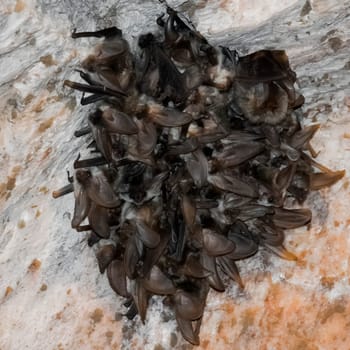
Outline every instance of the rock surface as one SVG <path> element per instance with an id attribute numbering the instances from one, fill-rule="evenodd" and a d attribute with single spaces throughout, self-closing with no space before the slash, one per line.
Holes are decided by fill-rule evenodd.
<path id="1" fill-rule="evenodd" d="M 73 41 L 70 37 L 71 29 L 88 30 L 113 25 L 120 27 L 129 41 L 135 42 L 139 33 L 156 29 L 155 18 L 164 8 L 156 1 L 106 1 L 102 6 L 91 0 L 68 1 L 44 0 L 3 0 L 0 5 L 0 306 L 0 350 L 29 349 L 191 349 L 180 336 L 170 312 L 159 299 L 152 299 L 146 322 L 122 320 L 118 315 L 124 312 L 121 301 L 109 287 L 106 276 L 99 274 L 94 251 L 87 246 L 85 234 L 74 232 L 70 226 L 73 198 L 52 199 L 51 192 L 67 183 L 65 169 L 70 169 L 83 140 L 74 138 L 73 133 L 81 124 L 89 108 L 79 106 L 80 95 L 62 87 L 63 79 L 76 79 L 75 68 L 91 49 L 94 40 Z M 317 350 L 348 349 L 350 340 L 349 224 L 349 179 L 347 174 L 344 179 L 329 189 L 313 193 L 306 204 L 313 210 L 313 220 L 310 227 L 290 231 L 287 236 L 287 247 L 300 257 L 297 263 L 286 262 L 263 251 L 251 259 L 238 263 L 246 289 L 241 293 L 235 284 L 224 294 L 212 292 L 209 296 L 201 331 L 201 349 Z M 317 160 L 333 169 L 346 169 L 350 174 L 350 87 L 350 32 L 349 1 L 325 0 L 272 0 L 266 1 L 195 1 L 168 1 L 169 5 L 186 12 L 202 33 L 213 43 L 229 46 L 244 54 L 265 48 L 286 49 L 292 68 L 297 72 L 300 89 L 306 99 L 303 109 L 306 124 L 317 122 L 322 126 L 311 143 L 319 153 Z"/>

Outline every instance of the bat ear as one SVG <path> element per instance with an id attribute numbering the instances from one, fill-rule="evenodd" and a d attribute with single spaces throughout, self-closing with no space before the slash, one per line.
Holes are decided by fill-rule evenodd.
<path id="1" fill-rule="evenodd" d="M 283 245 L 277 246 L 271 246 L 267 244 L 266 243 L 265 247 L 276 255 L 283 259 L 291 261 L 295 261 L 298 260 L 297 256 L 293 253 L 287 250 Z"/>
<path id="2" fill-rule="evenodd" d="M 133 119 L 126 114 L 119 111 L 108 108 L 103 112 L 102 117 L 103 124 L 108 131 L 112 133 L 126 134 L 129 135 L 138 133 L 138 128 Z"/>
<path id="3" fill-rule="evenodd" d="M 187 159 L 186 163 L 186 167 L 192 178 L 196 186 L 201 187 L 205 185 L 207 183 L 208 179 L 208 173 L 209 171 L 208 166 L 208 162 L 202 150 L 198 149 L 190 154 Z"/>
<path id="4" fill-rule="evenodd" d="M 202 230 L 203 240 L 203 244 L 204 248 L 209 256 L 219 256 L 228 254 L 234 250 L 235 248 L 235 244 L 230 240 L 224 236 L 217 233 L 209 229 L 204 229 Z"/>
<path id="5" fill-rule="evenodd" d="M 143 285 L 145 289 L 152 293 L 160 295 L 170 295 L 175 294 L 176 290 L 176 289 L 173 283 L 160 269 L 160 268 L 155 265 L 151 269 L 149 277 L 142 280 Z"/>
<path id="6" fill-rule="evenodd" d="M 184 319 L 178 316 L 176 316 L 176 320 L 181 333 L 185 340 L 194 345 L 199 345 L 200 343 L 198 334 L 196 334 L 193 328 L 192 321 Z"/>
<path id="7" fill-rule="evenodd" d="M 118 295 L 126 297 L 130 297 L 130 295 L 127 289 L 126 274 L 123 261 L 118 260 L 113 260 L 108 266 L 107 270 L 107 274 L 109 282 L 112 288 Z"/>
<path id="8" fill-rule="evenodd" d="M 188 137 L 184 142 L 169 146 L 168 149 L 167 155 L 177 155 L 190 153 L 195 151 L 200 145 L 198 139 L 195 137 Z"/>
<path id="9" fill-rule="evenodd" d="M 313 190 L 318 190 L 322 188 L 331 186 L 337 182 L 341 179 L 342 179 L 345 174 L 345 170 L 341 170 L 341 171 L 330 172 L 326 173 L 314 173 L 310 175 L 310 189 Z"/>
<path id="10" fill-rule="evenodd" d="M 295 162 L 291 162 L 288 166 L 278 172 L 277 175 L 274 180 L 273 187 L 273 191 L 280 194 L 280 195 L 283 199 L 286 190 L 289 186 L 294 176 L 296 170 L 296 166 Z"/>
<path id="11" fill-rule="evenodd" d="M 114 245 L 110 244 L 109 244 L 102 247 L 97 251 L 96 256 L 101 274 L 103 274 L 106 269 L 111 262 L 115 259 L 116 255 L 116 249 Z"/>
<path id="12" fill-rule="evenodd" d="M 158 137 L 156 128 L 152 122 L 143 120 L 139 122 L 139 128 L 137 136 L 137 150 L 140 155 L 146 156 L 151 154 L 154 150 L 156 146 L 157 142 L 157 137 Z"/>
<path id="13" fill-rule="evenodd" d="M 185 220 L 185 222 L 189 230 L 192 231 L 193 227 L 195 223 L 196 213 L 197 212 L 196 207 L 194 203 L 187 195 L 183 195 L 181 201 L 181 207 L 183 216 Z"/>
<path id="14" fill-rule="evenodd" d="M 231 259 L 227 256 L 221 256 L 217 258 L 217 261 L 224 273 L 230 278 L 234 281 L 237 282 L 241 289 L 243 289 L 244 285 L 241 279 L 238 268 L 233 259 Z"/>
<path id="15" fill-rule="evenodd" d="M 152 268 L 158 261 L 165 250 L 170 239 L 170 234 L 165 231 L 163 231 L 160 236 L 160 243 L 154 248 L 148 248 L 144 250 L 143 268 L 142 271 L 143 276 L 148 276 Z"/>
<path id="16" fill-rule="evenodd" d="M 120 201 L 115 194 L 113 189 L 109 183 L 104 175 L 101 173 L 94 176 L 88 182 L 86 186 L 86 190 L 89 197 L 93 201 L 98 205 L 107 208 L 114 208 L 120 206 Z"/>
<path id="17" fill-rule="evenodd" d="M 225 292 L 225 287 L 217 271 L 216 258 L 208 255 L 205 251 L 202 251 L 201 256 L 201 263 L 205 269 L 211 272 L 211 273 L 212 274 L 207 277 L 207 281 L 208 281 L 210 286 L 217 291 L 221 292 Z"/>
<path id="18" fill-rule="evenodd" d="M 157 104 L 153 104 L 149 106 L 148 113 L 149 118 L 155 123 L 161 126 L 166 127 L 177 127 L 182 126 L 188 124 L 193 120 L 191 115 L 172 108 L 168 108 Z"/>
<path id="19" fill-rule="evenodd" d="M 262 143 L 251 141 L 253 142 L 249 142 L 243 143 L 243 142 L 232 145 L 225 147 L 222 152 L 217 155 L 219 162 L 224 168 L 233 167 L 238 165 L 254 157 L 265 150 L 265 145 Z"/>
<path id="20" fill-rule="evenodd" d="M 141 280 L 136 280 L 135 285 L 135 292 L 134 301 L 136 305 L 139 314 L 142 322 L 144 323 L 146 317 L 148 302 L 149 297 L 147 292 L 140 281 Z"/>
<path id="21" fill-rule="evenodd" d="M 258 250 L 258 244 L 254 241 L 252 236 L 248 229 L 248 228 L 244 222 L 237 220 L 235 224 L 231 229 L 228 234 L 228 238 L 235 243 L 235 250 L 228 255 L 231 259 L 235 260 L 239 260 L 247 258 L 255 254 Z"/>
<path id="22" fill-rule="evenodd" d="M 276 247 L 281 246 L 284 240 L 284 232 L 282 229 L 268 225 L 262 222 L 259 222 L 259 236 L 261 244 L 265 245 L 274 246 Z"/>
<path id="23" fill-rule="evenodd" d="M 137 220 L 136 223 L 136 233 L 137 237 L 141 240 L 146 247 L 151 248 L 155 248 L 160 242 L 160 235 L 146 224 L 146 223 L 141 220 Z"/>
<path id="24" fill-rule="evenodd" d="M 300 149 L 306 145 L 309 142 L 320 127 L 320 124 L 316 124 L 314 125 L 308 126 L 294 133 L 289 142 L 290 146 L 291 146 L 296 149 Z"/>
<path id="25" fill-rule="evenodd" d="M 252 184 L 244 182 L 237 177 L 231 176 L 227 176 L 222 173 L 216 173 L 218 174 L 208 176 L 209 182 L 215 187 L 221 190 L 234 193 L 245 197 L 258 198 L 258 189 L 256 185 L 252 183 Z"/>
<path id="26" fill-rule="evenodd" d="M 126 274 L 130 279 L 134 279 L 136 276 L 137 272 L 136 270 L 137 266 L 136 266 L 141 256 L 137 244 L 136 239 L 139 240 L 133 236 L 129 238 L 125 248 L 124 259 L 124 267 Z"/>
<path id="27" fill-rule="evenodd" d="M 95 202 L 92 202 L 92 203 L 88 216 L 89 223 L 95 233 L 101 237 L 106 239 L 110 237 L 110 228 L 108 223 L 109 217 L 108 213 L 108 209 L 100 206 L 98 204 L 97 206 Z"/>
<path id="28" fill-rule="evenodd" d="M 274 208 L 275 213 L 272 217 L 273 222 L 275 226 L 284 229 L 292 229 L 297 228 L 303 226 L 307 224 L 311 221 L 312 216 L 312 212 L 308 209 L 302 208 L 304 209 L 294 209 Z"/>
<path id="29" fill-rule="evenodd" d="M 75 202 L 73 218 L 71 223 L 72 227 L 73 228 L 77 228 L 84 220 L 87 216 L 90 210 L 91 205 L 91 201 L 82 185 L 78 184 L 76 185 L 75 194 Z"/>
<path id="30" fill-rule="evenodd" d="M 199 297 L 198 293 L 192 293 L 188 292 L 178 289 L 174 295 L 175 309 L 176 314 L 181 318 L 192 321 L 200 318 L 203 314 L 205 302 Z"/>

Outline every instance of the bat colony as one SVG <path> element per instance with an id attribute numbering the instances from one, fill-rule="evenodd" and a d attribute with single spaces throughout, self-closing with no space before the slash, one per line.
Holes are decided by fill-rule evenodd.
<path id="1" fill-rule="evenodd" d="M 309 142 L 320 125 L 303 126 L 301 109 L 304 98 L 295 88 L 296 74 L 291 70 L 286 52 L 277 50 L 263 50 L 242 57 L 228 47 L 214 47 L 187 21 L 176 11 L 167 6 L 167 13 L 157 19 L 159 33 L 141 35 L 138 40 L 139 52 L 133 55 L 120 29 L 115 27 L 93 32 L 73 32 L 72 38 L 89 37 L 101 38 L 94 52 L 81 63 L 80 76 L 84 83 L 65 81 L 64 85 L 82 92 L 81 105 L 95 104 L 96 109 L 86 117 L 86 126 L 74 133 L 78 137 L 86 137 L 88 147 L 95 156 L 85 159 L 78 158 L 74 163 L 75 173 L 67 186 L 53 193 L 55 198 L 74 191 L 75 204 L 72 226 L 76 231 L 89 231 L 88 244 L 97 247 L 96 256 L 101 274 L 106 271 L 111 288 L 119 295 L 125 298 L 126 316 L 131 319 L 138 315 L 145 321 L 148 302 L 153 295 L 164 295 L 164 304 L 173 309 L 179 329 L 188 342 L 198 345 L 201 322 L 209 288 L 222 293 L 230 278 L 244 288 L 235 262 L 253 256 L 261 248 L 289 260 L 296 260 L 296 256 L 284 248 L 284 230 L 296 228 L 311 222 L 310 209 L 287 209 L 284 202 L 302 204 L 310 192 L 333 184 L 343 177 L 344 171 L 332 171 L 313 160 L 316 155 Z"/>

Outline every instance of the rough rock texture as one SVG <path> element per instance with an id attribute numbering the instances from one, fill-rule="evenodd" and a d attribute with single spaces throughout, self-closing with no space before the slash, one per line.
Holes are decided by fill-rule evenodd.
<path id="1" fill-rule="evenodd" d="M 124 31 L 128 40 L 135 40 L 142 31 L 156 29 L 155 18 L 164 8 L 156 1 L 107 1 L 98 6 L 96 1 L 3 0 L 0 5 L 0 295 L 0 349 L 186 349 L 192 347 L 183 341 L 167 308 L 156 298 L 152 299 L 145 326 L 139 320 L 127 321 L 114 314 L 124 312 L 119 299 L 110 288 L 106 277 L 99 274 L 93 250 L 87 247 L 85 235 L 73 232 L 70 226 L 73 198 L 52 199 L 51 191 L 66 184 L 65 169 L 69 169 L 83 140 L 73 138 L 73 132 L 81 125 L 88 108 L 78 106 L 80 95 L 62 87 L 62 80 L 77 78 L 73 70 L 94 44 L 92 40 L 73 41 L 70 37 L 71 29 L 89 30 L 115 24 Z M 311 227 L 294 230 L 287 235 L 287 247 L 299 256 L 298 263 L 287 262 L 262 251 L 254 258 L 238 263 L 246 290 L 240 294 L 235 284 L 226 294 L 210 293 L 201 331 L 201 348 L 206 349 L 313 350 L 348 349 L 350 340 L 349 224 L 349 180 L 347 176 L 330 189 L 313 193 L 307 201 L 314 215 Z M 229 46 L 244 54 L 263 48 L 286 49 L 292 67 L 298 75 L 300 88 L 306 99 L 304 106 L 305 123 L 318 122 L 322 125 L 311 144 L 319 153 L 318 160 L 332 169 L 346 169 L 349 174 L 350 124 L 350 65 L 349 52 L 350 36 L 349 1 L 325 0 L 213 1 L 168 1 L 170 5 L 187 12 L 200 31 L 213 43 Z"/>

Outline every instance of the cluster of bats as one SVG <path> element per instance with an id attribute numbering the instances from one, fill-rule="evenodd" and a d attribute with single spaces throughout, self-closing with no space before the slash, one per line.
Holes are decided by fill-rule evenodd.
<path id="1" fill-rule="evenodd" d="M 301 108 L 305 98 L 295 89 L 296 75 L 290 68 L 286 52 L 277 50 L 263 50 L 244 56 L 226 47 L 213 47 L 185 18 L 168 6 L 166 13 L 157 19 L 159 33 L 141 35 L 138 40 L 139 51 L 133 54 L 120 29 L 114 27 L 94 32 L 73 32 L 72 38 L 89 37 L 101 38 L 93 53 L 81 63 L 80 76 L 84 83 L 65 80 L 64 85 L 83 92 L 80 104 L 97 106 L 87 117 L 85 125 L 74 136 L 87 138 L 88 147 L 95 156 L 85 159 L 78 158 L 74 163 L 75 173 L 64 188 L 54 192 L 54 198 L 74 191 L 75 203 L 72 227 L 79 231 L 89 231 L 88 244 L 94 245 L 100 272 L 106 272 L 111 286 L 116 293 L 125 298 L 126 316 L 131 319 L 138 315 L 145 322 L 148 303 L 152 295 L 162 295 L 165 306 L 173 309 L 178 326 L 184 338 L 192 344 L 199 345 L 199 332 L 209 288 L 223 292 L 230 278 L 243 288 L 243 283 L 235 262 L 252 256 L 262 248 L 286 259 L 295 260 L 296 256 L 283 247 L 284 230 L 296 228 L 311 222 L 310 209 L 288 209 L 284 207 L 285 201 L 302 204 L 310 191 L 332 185 L 345 174 L 341 171 L 332 171 L 313 160 L 316 155 L 309 142 L 320 125 L 303 126 Z"/>

